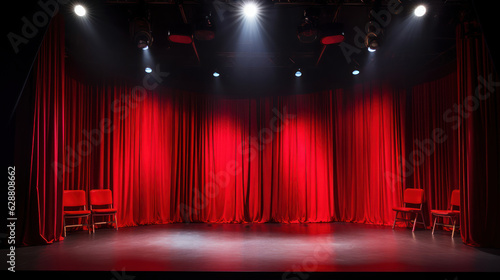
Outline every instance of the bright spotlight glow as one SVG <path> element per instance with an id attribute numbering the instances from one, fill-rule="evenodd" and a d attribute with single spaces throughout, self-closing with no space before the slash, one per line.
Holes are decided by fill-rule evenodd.
<path id="1" fill-rule="evenodd" d="M 85 16 L 86 14 L 86 9 L 81 5 L 79 4 L 75 6 L 74 9 L 75 14 L 81 17 Z"/>
<path id="2" fill-rule="evenodd" d="M 219 77 L 220 75 L 221 74 L 215 71 L 214 73 L 213 71 L 213 77 Z"/>
<path id="3" fill-rule="evenodd" d="M 414 11 L 414 15 L 418 17 L 423 17 L 421 16 L 425 15 L 426 11 L 426 7 L 422 5 L 420 5 L 416 7 Z"/>
<path id="4" fill-rule="evenodd" d="M 246 18 L 253 18 L 257 16 L 258 12 L 258 8 L 256 4 L 252 2 L 247 2 L 243 7 L 243 14 L 244 14 Z"/>
<path id="5" fill-rule="evenodd" d="M 301 77 L 302 76 L 302 72 L 299 70 L 298 69 L 295 73 L 296 78 L 297 77 Z"/>
<path id="6" fill-rule="evenodd" d="M 356 69 L 352 71 L 352 75 L 357 75 L 361 72 L 360 71 Z"/>
<path id="7" fill-rule="evenodd" d="M 152 73 L 152 69 L 150 67 L 146 67 L 145 70 L 146 73 Z"/>
<path id="8" fill-rule="evenodd" d="M 147 46 L 143 47 L 142 50 L 144 50 L 144 51 L 149 49 L 149 47 Z"/>
<path id="9" fill-rule="evenodd" d="M 368 46 L 368 51 L 371 52 L 375 52 L 376 50 L 377 49 L 373 49 L 369 47 Z"/>

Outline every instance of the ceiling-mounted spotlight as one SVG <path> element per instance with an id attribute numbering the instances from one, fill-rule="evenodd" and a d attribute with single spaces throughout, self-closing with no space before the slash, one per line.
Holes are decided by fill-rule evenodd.
<path id="1" fill-rule="evenodd" d="M 425 15 L 426 11 L 426 7 L 424 5 L 421 5 L 417 6 L 414 10 L 414 15 L 418 17 L 423 17 L 421 16 Z"/>
<path id="2" fill-rule="evenodd" d="M 75 14 L 81 17 L 85 16 L 86 15 L 86 11 L 85 7 L 81 6 L 83 5 L 78 4 L 74 6 L 74 10 Z"/>
<path id="3" fill-rule="evenodd" d="M 296 70 L 298 71 L 295 72 L 295 77 L 301 77 L 302 76 L 302 72 L 300 68 Z"/>
<path id="4" fill-rule="evenodd" d="M 305 43 L 310 43 L 315 42 L 319 35 L 318 24 L 318 20 L 319 16 L 317 15 L 317 11 L 312 9 L 304 10 L 304 16 L 301 22 L 297 28 L 297 36 L 300 42 Z"/>
<path id="5" fill-rule="evenodd" d="M 146 67 L 144 71 L 149 74 L 150 73 L 152 73 L 152 68 L 148 67 Z"/>
<path id="6" fill-rule="evenodd" d="M 379 46 L 379 42 L 378 37 L 375 33 L 371 32 L 367 34 L 365 38 L 365 45 L 368 49 L 371 53 L 372 52 L 376 51 Z"/>
<path id="7" fill-rule="evenodd" d="M 188 24 L 179 24 L 179 25 L 172 27 L 168 32 L 167 36 L 169 40 L 170 41 L 174 43 L 187 44 L 191 44 L 193 40 L 192 30 L 190 25 Z"/>
<path id="8" fill-rule="evenodd" d="M 219 77 L 220 75 L 221 74 L 217 71 L 214 71 L 212 75 L 214 76 L 212 77 Z"/>
<path id="9" fill-rule="evenodd" d="M 144 49 L 152 45 L 153 39 L 151 32 L 149 21 L 144 18 L 135 18 L 131 21 L 130 26 L 130 30 L 133 40 L 134 44 L 138 47 L 136 48 Z"/>
<path id="10" fill-rule="evenodd" d="M 323 45 L 336 44 L 341 43 L 344 39 L 343 25 L 340 23 L 329 23 L 325 24 L 320 27 L 321 35 L 321 40 L 320 40 Z"/>
<path id="11" fill-rule="evenodd" d="M 356 76 L 356 75 L 360 74 L 360 71 L 358 69 L 354 69 L 352 72 L 352 75 Z"/>
<path id="12" fill-rule="evenodd" d="M 211 15 L 210 11 L 209 14 L 205 16 L 197 22 L 195 28 L 194 35 L 197 40 L 202 40 L 206 41 L 211 40 L 215 38 L 215 26 L 211 16 Z"/>
<path id="13" fill-rule="evenodd" d="M 248 2 L 243 5 L 242 11 L 245 18 L 250 19 L 255 18 L 258 14 L 259 9 L 256 3 L 252 2 Z"/>

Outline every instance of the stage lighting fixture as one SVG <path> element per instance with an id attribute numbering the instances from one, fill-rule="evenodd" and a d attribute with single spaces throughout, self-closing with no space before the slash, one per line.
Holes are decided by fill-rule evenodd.
<path id="1" fill-rule="evenodd" d="M 149 74 L 150 73 L 152 73 L 152 68 L 148 67 L 146 67 L 145 70 L 145 72 Z"/>
<path id="2" fill-rule="evenodd" d="M 216 71 L 213 72 L 213 77 L 219 77 L 220 75 L 220 73 Z"/>
<path id="3" fill-rule="evenodd" d="M 375 50 L 379 47 L 379 43 L 378 38 L 376 34 L 372 32 L 371 32 L 367 34 L 365 38 L 365 44 L 369 51 L 372 52 L 377 51 Z"/>
<path id="4" fill-rule="evenodd" d="M 319 35 L 319 31 L 317 22 L 318 22 L 317 10 L 308 9 L 310 10 L 304 10 L 304 14 L 303 18 L 301 22 L 297 28 L 297 36 L 300 42 L 305 43 L 311 43 L 315 42 Z"/>
<path id="5" fill-rule="evenodd" d="M 150 25 L 148 21 L 146 19 L 142 18 L 136 18 L 130 22 L 130 30 L 133 40 L 134 44 L 138 47 L 136 48 L 144 49 L 147 47 L 151 46 L 152 42 L 153 42 L 153 38 L 151 34 Z"/>
<path id="6" fill-rule="evenodd" d="M 190 25 L 188 24 L 179 24 L 179 25 L 172 27 L 168 32 L 167 36 L 169 40 L 170 41 L 174 43 L 185 44 L 191 44 L 193 40 L 192 30 Z"/>
<path id="7" fill-rule="evenodd" d="M 147 46 L 143 47 L 142 50 L 144 50 L 144 51 L 149 49 L 149 47 Z"/>
<path id="8" fill-rule="evenodd" d="M 414 15 L 418 17 L 423 17 L 421 16 L 425 15 L 426 11 L 426 7 L 424 5 L 421 5 L 417 6 L 414 10 Z"/>
<path id="9" fill-rule="evenodd" d="M 86 14 L 86 10 L 82 5 L 78 4 L 74 6 L 74 10 L 75 14 L 81 17 L 85 16 Z"/>
<path id="10" fill-rule="evenodd" d="M 356 75 L 355 76 L 359 74 L 361 72 L 357 69 L 355 69 L 352 71 L 352 75 Z"/>
<path id="11" fill-rule="evenodd" d="M 201 40 L 206 41 L 211 40 L 215 38 L 215 26 L 213 21 L 211 17 L 211 13 L 210 13 L 201 19 L 197 22 L 195 27 L 194 36 L 197 40 Z"/>
<path id="12" fill-rule="evenodd" d="M 342 42 L 344 39 L 343 25 L 339 23 L 329 23 L 325 24 L 320 27 L 321 35 L 321 40 L 320 40 L 323 45 L 337 44 Z"/>
<path id="13" fill-rule="evenodd" d="M 301 77 L 302 76 L 302 72 L 300 68 L 295 72 L 295 77 Z"/>
<path id="14" fill-rule="evenodd" d="M 243 5 L 243 13 L 245 17 L 250 19 L 256 17 L 258 13 L 258 7 L 256 3 L 252 2 L 248 2 Z"/>

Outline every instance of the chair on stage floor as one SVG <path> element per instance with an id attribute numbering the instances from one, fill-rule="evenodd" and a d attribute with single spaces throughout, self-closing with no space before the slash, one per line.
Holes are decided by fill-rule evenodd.
<path id="1" fill-rule="evenodd" d="M 431 210 L 431 213 L 434 218 L 434 221 L 432 233 L 433 235 L 436 225 L 440 225 L 444 227 L 451 227 L 453 228 L 451 237 L 454 238 L 454 233 L 456 228 L 460 228 L 456 224 L 460 217 L 460 210 L 456 210 L 460 208 L 460 190 L 454 190 L 451 195 L 450 210 Z M 444 224 L 444 220 L 447 217 L 452 224 Z M 438 218 L 441 218 L 443 221 L 442 223 L 437 223 Z"/>
<path id="2" fill-rule="evenodd" d="M 112 191 L 108 189 L 103 189 L 99 190 L 90 190 L 90 209 L 92 213 L 92 231 L 95 232 L 95 225 L 100 224 L 115 224 L 115 228 L 118 229 L 117 224 L 117 209 L 113 208 Z M 95 216 L 112 216 L 114 220 L 99 222 L 95 222 Z"/>
<path id="3" fill-rule="evenodd" d="M 424 192 L 422 189 L 409 188 L 405 190 L 403 195 L 404 207 L 393 207 L 393 209 L 396 213 L 395 219 L 393 225 L 394 230 L 397 220 L 408 221 L 413 221 L 413 227 L 412 231 L 414 231 L 417 223 L 420 223 L 424 225 L 424 229 L 426 226 L 423 214 Z M 417 221 L 420 215 L 422 222 Z M 409 220 L 406 215 L 411 215 Z M 415 219 L 410 219 L 413 214 Z M 402 217 L 398 218 L 400 212 Z"/>
<path id="4" fill-rule="evenodd" d="M 85 191 L 81 190 L 64 190 L 63 193 L 63 236 L 66 237 L 66 228 L 70 227 L 87 226 L 90 235 L 91 232 L 90 221 L 91 211 L 86 209 L 87 204 L 86 201 L 86 195 Z M 72 218 L 83 218 L 88 222 L 84 225 L 82 219 L 82 224 L 76 224 L 66 225 L 66 220 Z M 73 209 L 71 210 L 65 210 L 67 209 Z"/>

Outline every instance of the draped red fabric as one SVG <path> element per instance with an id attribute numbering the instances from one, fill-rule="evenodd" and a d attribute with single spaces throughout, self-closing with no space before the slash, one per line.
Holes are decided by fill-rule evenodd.
<path id="1" fill-rule="evenodd" d="M 463 226 L 462 237 L 465 243 L 474 246 L 483 246 L 500 247 L 500 223 L 500 208 L 497 203 L 500 199 L 500 164 L 498 160 L 500 155 L 500 149 L 498 145 L 500 141 L 500 100 L 496 93 L 500 79 L 495 71 L 477 21 L 467 21 L 457 26 L 457 66 L 458 88 L 458 107 L 464 117 L 460 118 L 459 136 L 463 139 L 460 146 L 462 158 L 460 162 L 461 169 L 465 171 L 462 178 L 463 183 L 461 197 L 461 204 L 465 214 L 460 217 Z"/>
<path id="2" fill-rule="evenodd" d="M 457 123 L 459 116 L 456 111 L 457 99 L 457 87 L 456 72 L 442 78 L 412 87 L 411 114 L 411 133 L 412 139 L 409 139 L 412 143 L 407 152 L 407 163 L 408 167 L 404 170 L 412 170 L 406 176 L 414 187 L 424 189 L 425 206 L 424 210 L 427 226 L 432 225 L 431 209 L 449 209 L 452 191 L 461 187 L 461 170 L 459 166 L 460 161 L 458 128 Z"/>
<path id="3" fill-rule="evenodd" d="M 26 141 L 32 145 L 21 145 L 23 149 L 31 149 L 31 159 L 27 170 L 19 170 L 18 174 L 23 177 L 29 175 L 27 187 L 20 190 L 17 199 L 20 203 L 18 209 L 20 229 L 18 244 L 31 244 L 50 243 L 62 239 L 62 195 L 63 185 L 56 179 L 59 173 L 58 169 L 52 167 L 54 162 L 60 161 L 64 163 L 63 152 L 65 129 L 64 117 L 66 112 L 63 105 L 65 101 L 64 87 L 65 79 L 64 56 L 64 27 L 62 16 L 54 16 L 39 50 L 38 58 L 35 64 L 34 87 L 35 94 L 34 105 L 34 112 L 32 116 L 32 139 Z M 23 127 L 19 129 L 31 129 L 28 127 Z"/>
<path id="4" fill-rule="evenodd" d="M 120 226 L 176 222 L 312 222 L 347 221 L 389 225 L 393 219 L 392 207 L 400 203 L 402 185 L 392 177 L 401 177 L 401 137 L 403 113 L 401 96 L 388 86 L 361 85 L 349 90 L 328 91 L 314 94 L 249 99 L 226 99 L 203 96 L 163 89 L 153 92 L 142 90 L 140 86 L 88 86 L 68 77 L 65 100 L 67 132 L 65 136 L 67 165 L 62 176 L 65 189 L 112 188 Z"/>

